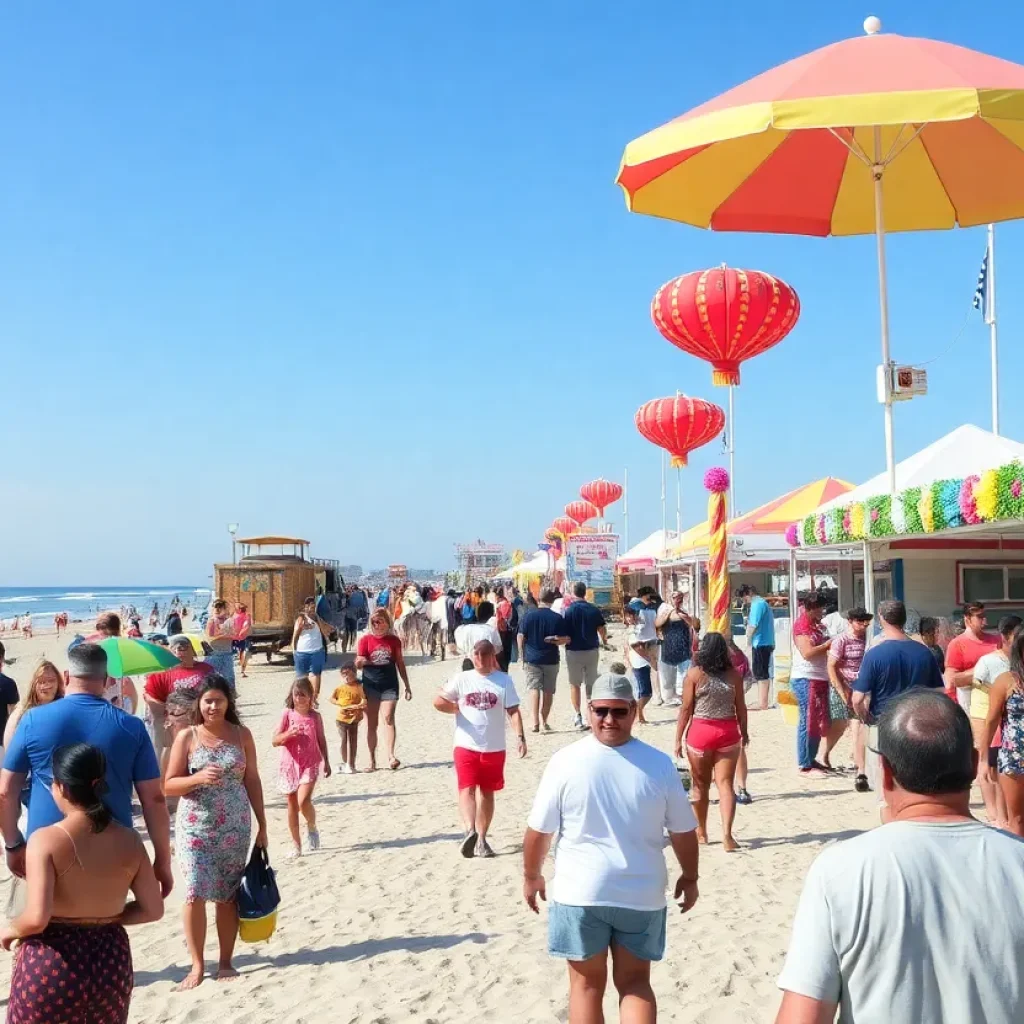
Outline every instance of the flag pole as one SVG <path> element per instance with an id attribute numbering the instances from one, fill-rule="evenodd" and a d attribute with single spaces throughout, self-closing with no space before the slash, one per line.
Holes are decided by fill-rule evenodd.
<path id="1" fill-rule="evenodd" d="M 995 289 L 996 281 L 994 258 L 994 224 L 989 223 L 988 228 L 988 270 L 986 314 L 986 321 L 990 328 L 991 370 L 992 432 L 997 435 L 1000 431 L 999 418 L 999 393 L 998 344 Z"/>
<path id="2" fill-rule="evenodd" d="M 624 469 L 623 484 L 623 523 L 624 545 L 624 551 L 630 550 L 629 539 L 628 498 L 628 468 Z"/>
<path id="3" fill-rule="evenodd" d="M 664 450 L 661 454 L 661 498 L 662 520 L 662 547 L 661 556 L 663 560 L 667 552 L 667 531 L 666 478 L 666 460 Z"/>

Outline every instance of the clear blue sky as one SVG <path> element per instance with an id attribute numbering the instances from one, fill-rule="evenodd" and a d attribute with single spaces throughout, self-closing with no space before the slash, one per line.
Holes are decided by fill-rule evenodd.
<path id="1" fill-rule="evenodd" d="M 678 390 L 721 401 L 707 367 L 664 342 L 649 321 L 650 296 L 670 276 L 721 262 L 766 269 L 790 281 L 802 295 L 803 319 L 783 345 L 745 366 L 737 406 L 739 505 L 745 509 L 826 473 L 858 482 L 883 468 L 881 412 L 873 397 L 879 323 L 873 241 L 716 234 L 627 214 L 614 177 L 625 142 L 769 66 L 860 30 L 866 14 L 879 14 L 888 30 L 947 39 L 1024 63 L 1024 9 L 1010 3 L 950 4 L 779 3 L 761 12 L 669 2 L 367 3 L 202 2 L 77 4 L 11 0 L 0 15 L 0 356 L 3 362 L 2 585 L 203 580 L 228 549 L 226 523 L 237 520 L 243 532 L 290 531 L 313 539 L 316 553 L 364 563 L 450 564 L 453 542 L 477 538 L 530 548 L 584 479 L 630 475 L 631 540 L 660 525 L 659 452 L 636 433 L 632 414 L 643 401 Z M 985 239 L 981 230 L 892 237 L 889 250 L 894 357 L 917 361 L 938 353 L 958 331 L 972 294 Z M 953 352 L 930 367 L 930 396 L 896 408 L 898 458 L 966 421 L 989 425 L 987 330 L 976 316 Z M 998 229 L 1003 380 L 1021 379 L 1024 227 Z M 684 522 L 703 519 L 702 470 L 720 460 L 715 443 L 696 456 L 684 479 Z M 1024 410 L 1004 385 L 1004 433 L 1024 438 Z"/>

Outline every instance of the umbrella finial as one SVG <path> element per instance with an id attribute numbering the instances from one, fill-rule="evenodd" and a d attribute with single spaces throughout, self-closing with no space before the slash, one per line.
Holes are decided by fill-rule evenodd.
<path id="1" fill-rule="evenodd" d="M 863 27 L 866 34 L 871 35 L 880 33 L 882 26 L 881 20 L 876 16 L 870 16 L 863 22 Z"/>

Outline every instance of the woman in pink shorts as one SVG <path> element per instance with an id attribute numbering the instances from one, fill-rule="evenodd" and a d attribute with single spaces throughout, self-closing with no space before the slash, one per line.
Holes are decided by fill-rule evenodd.
<path id="1" fill-rule="evenodd" d="M 729 853 L 739 848 L 731 833 L 737 803 L 733 787 L 737 762 L 742 750 L 747 744 L 747 711 L 744 699 L 742 675 L 733 666 L 725 638 L 719 633 L 711 632 L 704 635 L 683 684 L 683 700 L 676 731 L 675 756 L 681 760 L 684 734 L 693 783 L 691 798 L 698 821 L 698 842 L 707 843 L 707 818 L 711 781 L 717 785 L 723 828 L 723 849 Z"/>

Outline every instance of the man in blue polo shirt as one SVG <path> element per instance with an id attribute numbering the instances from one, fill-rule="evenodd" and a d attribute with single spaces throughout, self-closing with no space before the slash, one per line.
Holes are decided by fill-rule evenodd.
<path id="1" fill-rule="evenodd" d="M 866 759 L 866 771 L 871 789 L 880 793 L 880 773 L 876 723 L 888 704 L 894 697 L 915 688 L 943 689 L 945 684 L 934 657 L 924 644 L 910 638 L 904 630 L 907 619 L 906 607 L 901 600 L 885 600 L 878 606 L 877 614 L 882 626 L 882 641 L 869 649 L 864 656 L 857 679 L 852 684 L 852 709 L 862 721 L 869 725 Z"/>
<path id="2" fill-rule="evenodd" d="M 27 833 L 30 837 L 35 830 L 64 820 L 51 795 L 53 754 L 58 748 L 84 742 L 101 750 L 106 757 L 106 792 L 102 798 L 117 821 L 128 828 L 133 828 L 132 793 L 137 792 L 154 852 L 154 869 L 165 897 L 173 885 L 170 857 L 170 831 L 168 811 L 162 790 L 159 764 L 142 720 L 110 704 L 102 697 L 107 678 L 107 654 L 98 644 L 82 643 L 68 651 L 70 670 L 65 673 L 66 685 L 64 698 L 28 711 L 20 721 L 6 753 L 0 779 L 0 822 L 10 871 L 23 878 L 26 840 L 18 828 L 21 792 L 30 771 L 32 779 Z"/>
<path id="3" fill-rule="evenodd" d="M 560 659 L 559 648 L 569 643 L 568 631 L 563 617 L 552 610 L 551 606 L 558 596 L 557 592 L 549 589 L 542 593 L 538 608 L 529 610 L 521 619 L 518 629 L 518 647 L 527 689 L 532 721 L 532 732 L 539 732 L 542 724 L 545 732 L 552 732 L 548 719 L 555 691 Z"/>
<path id="4" fill-rule="evenodd" d="M 598 674 L 599 646 L 607 646 L 607 633 L 603 614 L 596 606 L 586 600 L 587 588 L 585 583 L 579 582 L 574 585 L 573 592 L 575 600 L 562 613 L 569 636 L 569 641 L 566 647 L 566 661 L 571 700 L 574 711 L 574 727 L 579 731 L 586 731 L 581 711 L 581 686 L 585 687 L 588 697 Z"/>

